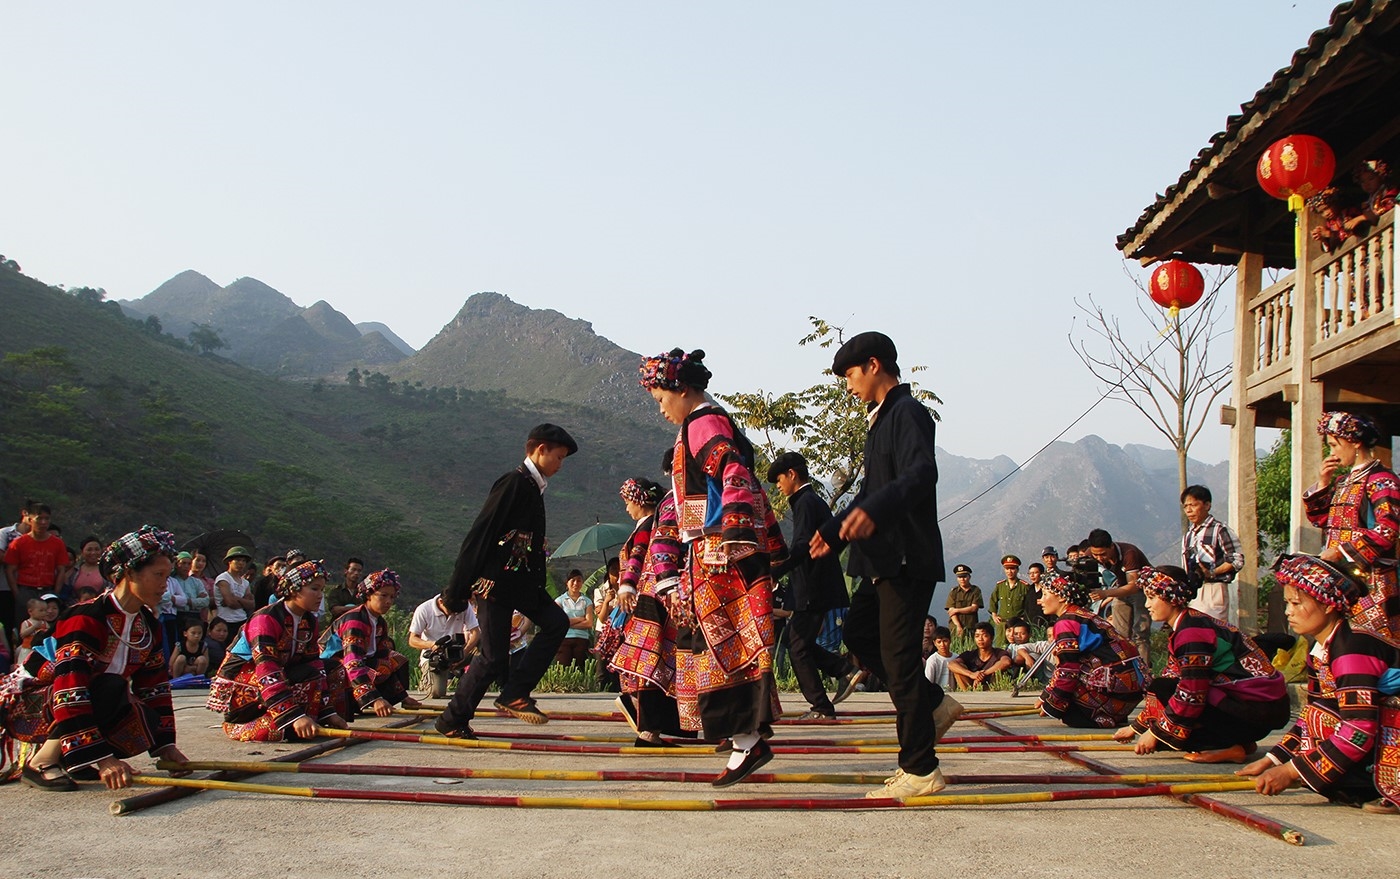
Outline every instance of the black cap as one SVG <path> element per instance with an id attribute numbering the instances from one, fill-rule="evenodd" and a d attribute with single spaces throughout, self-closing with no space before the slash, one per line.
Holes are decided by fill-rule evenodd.
<path id="1" fill-rule="evenodd" d="M 1041 553 L 1042 557 L 1046 556 L 1050 556 L 1057 557 L 1057 552 L 1054 546 L 1046 546 Z"/>
<path id="2" fill-rule="evenodd" d="M 970 575 L 972 571 L 970 567 L 964 564 L 959 564 L 954 567 L 954 574 L 961 574 L 965 573 Z"/>
<path id="3" fill-rule="evenodd" d="M 883 333 L 871 331 L 858 334 L 843 344 L 834 356 L 832 370 L 836 376 L 843 376 L 847 370 L 854 366 L 861 365 L 871 358 L 877 358 L 884 364 L 897 363 L 897 351 L 894 342 Z"/>
<path id="4" fill-rule="evenodd" d="M 547 422 L 536 426 L 528 433 L 527 441 L 538 441 L 566 447 L 570 456 L 578 452 L 578 446 L 575 440 L 561 427 Z"/>

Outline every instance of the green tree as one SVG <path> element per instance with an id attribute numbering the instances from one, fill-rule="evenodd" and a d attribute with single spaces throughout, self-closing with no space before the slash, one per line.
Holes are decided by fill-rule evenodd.
<path id="1" fill-rule="evenodd" d="M 1290 430 L 1284 430 L 1267 455 L 1256 462 L 1256 502 L 1261 551 L 1282 552 L 1289 545 L 1290 523 L 1290 486 L 1291 474 L 1290 451 Z"/>
<path id="2" fill-rule="evenodd" d="M 216 350 L 228 347 L 227 343 L 211 325 L 207 323 L 195 324 L 188 336 L 189 340 L 203 355 L 207 355 Z"/>
<path id="3" fill-rule="evenodd" d="M 352 367 L 346 375 L 347 384 L 353 387 L 361 387 L 361 372 L 356 367 Z"/>

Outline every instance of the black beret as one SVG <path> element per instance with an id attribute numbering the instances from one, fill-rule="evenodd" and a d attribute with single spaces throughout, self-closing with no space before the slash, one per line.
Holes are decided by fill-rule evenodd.
<path id="1" fill-rule="evenodd" d="M 767 472 L 767 482 L 776 483 L 777 477 L 791 470 L 795 470 L 801 475 L 807 471 L 807 463 L 804 457 L 798 452 L 788 451 L 779 455 L 771 464 Z"/>
<path id="2" fill-rule="evenodd" d="M 530 441 L 538 441 L 566 447 L 570 456 L 578 452 L 578 446 L 575 440 L 561 427 L 547 422 L 533 427 L 526 439 Z"/>
<path id="3" fill-rule="evenodd" d="M 897 363 L 896 347 L 893 341 L 883 333 L 872 331 L 858 334 L 847 341 L 840 347 L 834 357 L 832 371 L 837 376 L 843 376 L 849 368 L 863 364 L 872 357 L 879 359 L 882 364 Z"/>

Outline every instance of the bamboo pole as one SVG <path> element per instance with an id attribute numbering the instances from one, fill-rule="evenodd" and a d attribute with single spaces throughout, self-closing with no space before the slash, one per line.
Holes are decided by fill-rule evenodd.
<path id="1" fill-rule="evenodd" d="M 896 721 L 893 712 L 842 712 L 839 717 L 807 720 L 787 716 L 775 721 L 775 725 L 828 726 L 883 724 L 892 724 Z M 546 712 L 551 721 L 610 721 L 623 722 L 623 716 L 617 712 Z M 975 720 L 1004 717 L 1013 717 L 1038 713 L 1034 706 L 1014 706 L 1010 708 L 967 712 L 961 715 L 961 720 Z M 439 717 L 442 712 L 434 709 L 408 709 L 396 708 L 393 714 L 420 717 Z M 506 718 L 512 716 L 497 709 L 479 710 L 475 716 L 483 718 Z"/>
<path id="2" fill-rule="evenodd" d="M 858 810 L 915 807 L 950 807 L 1148 797 L 1175 793 L 1192 794 L 1253 788 L 1252 780 L 1206 783 L 1160 784 L 1137 787 L 1111 787 L 1083 790 L 1068 790 L 997 794 L 945 794 L 900 799 L 853 797 L 823 798 L 655 799 L 473 795 L 424 791 L 398 791 L 302 787 L 135 775 L 132 783 L 159 786 L 170 786 L 323 799 L 423 803 L 493 807 L 579 809 L 624 811 L 661 811 Z"/>
<path id="3" fill-rule="evenodd" d="M 1292 845 L 1301 846 L 1305 844 L 1305 837 L 1302 832 L 1285 826 L 1254 811 L 1229 804 L 1199 792 L 1184 793 L 1171 791 L 1168 795 L 1179 801 L 1230 819 Z M 1112 766 L 1082 755 L 1058 751 L 1057 756 L 1074 764 L 1108 776 L 1118 771 Z M 994 732 L 1005 734 L 1010 732 L 1008 728 L 993 721 L 982 721 L 982 725 Z"/>
<path id="4" fill-rule="evenodd" d="M 374 740 L 448 746 L 482 750 L 502 750 L 547 753 L 689 757 L 714 756 L 717 752 L 713 746 L 687 747 L 640 747 L 636 746 L 515 741 L 507 742 L 457 738 L 438 735 L 398 732 L 353 727 L 346 730 L 323 729 L 323 734 L 335 737 L 362 737 Z M 1132 746 L 1109 742 L 1085 742 L 1065 744 L 997 744 L 979 747 L 965 745 L 940 748 L 944 753 L 1030 753 L 1069 750 L 1115 751 L 1132 750 Z M 785 755 L 845 754 L 898 754 L 899 746 L 834 746 L 788 747 L 780 743 L 774 752 Z"/>
<path id="5" fill-rule="evenodd" d="M 170 787 L 165 789 L 151 790 L 115 801 L 109 807 L 111 814 L 118 816 L 132 814 L 142 810 L 197 794 L 201 791 L 197 789 Z M 328 752 L 347 748 L 364 743 L 367 739 L 345 739 L 333 738 L 329 741 L 320 743 L 272 759 L 279 764 L 296 764 Z M 417 718 L 392 722 L 393 727 L 408 727 L 420 722 Z M 233 773 L 219 780 L 236 781 L 248 777 L 246 773 Z"/>
<path id="6" fill-rule="evenodd" d="M 682 771 L 628 770 L 481 769 L 477 768 L 373 764 L 317 763 L 284 763 L 249 761 L 190 761 L 184 768 L 200 771 L 216 770 L 241 772 L 249 775 L 279 773 L 430 778 L 581 782 L 635 782 L 708 783 L 714 774 Z M 1014 774 L 946 775 L 949 785 L 1138 785 L 1142 784 L 1235 782 L 1239 780 L 1234 775 L 1215 773 L 1189 774 L 1127 774 L 1108 776 L 1093 774 Z M 873 773 L 753 773 L 745 781 L 755 783 L 796 784 L 867 785 L 882 783 L 888 772 Z M 178 768 L 177 764 L 159 760 L 157 768 L 163 770 Z"/>
<path id="7" fill-rule="evenodd" d="M 1068 742 L 1112 741 L 1112 734 L 1082 734 L 950 736 L 946 736 L 939 741 L 942 745 Z M 633 735 L 621 736 L 601 734 L 554 734 L 529 731 L 509 732 L 475 730 L 480 739 L 559 741 L 628 744 L 636 741 Z M 830 738 L 807 738 L 783 736 L 776 740 L 786 746 L 855 746 L 896 745 L 899 741 L 893 737 L 836 739 Z M 688 739 L 668 738 L 671 742 L 686 746 L 697 744 Z"/>

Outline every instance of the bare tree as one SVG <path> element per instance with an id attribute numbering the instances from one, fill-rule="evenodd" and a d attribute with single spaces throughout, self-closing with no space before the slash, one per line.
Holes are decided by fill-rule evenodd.
<path id="1" fill-rule="evenodd" d="M 1149 343 L 1131 343 L 1117 316 L 1108 313 L 1089 295 L 1087 305 L 1075 300 L 1076 306 L 1087 316 L 1085 333 L 1077 339 L 1073 328 L 1069 335 L 1070 344 L 1089 371 L 1107 387 L 1106 396 L 1130 402 L 1168 441 L 1177 454 L 1179 490 L 1186 489 L 1188 452 L 1218 397 L 1229 387 L 1231 364 L 1211 365 L 1211 341 L 1220 332 L 1219 323 L 1227 315 L 1221 310 L 1221 291 L 1233 276 L 1234 268 L 1219 268 L 1206 277 L 1206 294 L 1197 305 L 1167 319 L 1166 326 Z M 1141 294 L 1135 301 L 1138 312 L 1151 327 L 1162 327 L 1164 312 L 1152 302 L 1140 279 L 1123 269 Z M 1104 350 L 1091 353 L 1089 333 L 1099 338 L 1094 347 Z"/>

